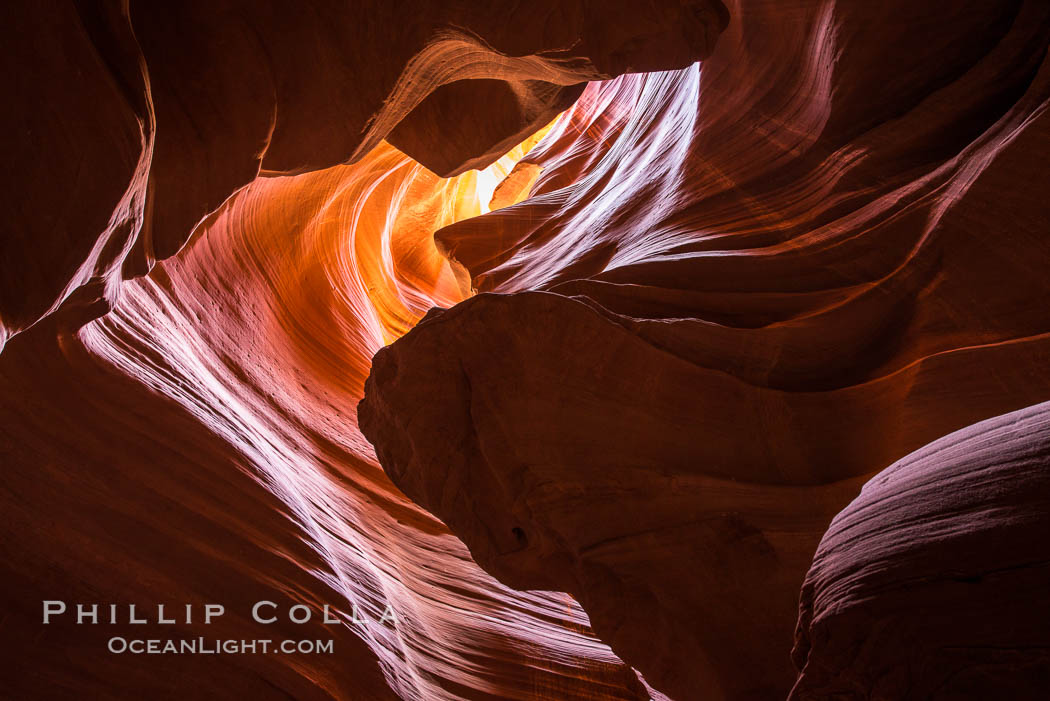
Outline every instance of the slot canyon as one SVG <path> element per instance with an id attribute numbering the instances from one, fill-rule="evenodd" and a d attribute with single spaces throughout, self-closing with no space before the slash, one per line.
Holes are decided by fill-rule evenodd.
<path id="1" fill-rule="evenodd" d="M 190 699 L 786 701 L 1039 700 L 1050 698 L 1050 9 L 1047 0 L 312 0 L 18 0 L 3 4 L 7 222 L 0 253 L 0 494 L 2 699 Z M 266 640 L 327 641 L 330 650 L 199 654 L 116 653 L 112 641 Z"/>

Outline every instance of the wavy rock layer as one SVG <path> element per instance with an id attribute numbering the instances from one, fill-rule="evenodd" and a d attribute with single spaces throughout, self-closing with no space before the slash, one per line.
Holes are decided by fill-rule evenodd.
<path id="1" fill-rule="evenodd" d="M 736 0 L 716 50 L 702 66 L 728 16 L 717 2 L 590 2 L 422 3 L 86 2 L 6 4 L 8 91 L 25 109 L 4 111 L 5 133 L 16 136 L 0 267 L 0 452 L 3 456 L 4 691 L 16 697 L 98 696 L 404 699 L 660 698 L 631 666 L 676 699 L 767 699 L 787 696 L 795 676 L 789 656 L 799 588 L 826 525 L 874 472 L 950 431 L 1050 398 L 1050 325 L 1046 260 L 1050 8 L 1040 0 L 963 0 L 947 8 L 907 2 Z M 335 638 L 335 656 L 163 658 L 154 665 L 105 652 L 104 640 L 131 627 L 40 626 L 39 598 L 138 603 L 222 601 L 230 611 L 219 626 L 175 625 L 172 637 L 258 638 L 246 608 L 258 599 L 396 614 L 398 625 L 274 626 L 272 638 Z M 581 95 L 528 159 L 442 181 L 387 143 L 446 175 L 483 165 Z M 851 669 L 812 636 L 802 691 L 823 664 L 847 680 L 886 661 Z M 586 87 L 580 82 L 660 69 Z"/>
<path id="2" fill-rule="evenodd" d="M 573 111 L 519 169 L 543 167 L 529 200 L 439 231 L 436 242 L 481 295 L 428 319 L 376 356 L 358 416 L 393 482 L 459 534 L 483 568 L 511 586 L 568 591 L 584 605 L 598 634 L 660 689 L 679 699 L 767 699 L 787 696 L 795 676 L 789 657 L 799 587 L 825 526 L 872 474 L 940 436 L 978 421 L 1050 399 L 1050 315 L 1040 301 L 1050 294 L 1046 229 L 1050 10 L 1043 2 L 959 2 L 949 9 L 916 3 L 807 2 L 784 4 L 743 0 L 729 4 L 733 21 L 703 66 L 590 85 Z"/>
<path id="3" fill-rule="evenodd" d="M 538 173 L 525 167 L 495 191 L 514 161 L 445 181 L 424 170 L 415 160 L 447 176 L 490 164 L 577 99 L 585 82 L 629 72 L 686 67 L 709 53 L 728 17 L 718 0 L 694 0 L 644 7 L 629 1 L 443 3 L 412 1 L 265 3 L 232 0 L 168 3 L 86 0 L 74 3 L 8 3 L 3 6 L 5 91 L 14 105 L 2 115 L 13 146 L 3 193 L 9 233 L 0 239 L 0 446 L 4 461 L 5 663 L 5 692 L 18 696 L 228 697 L 233 689 L 260 698 L 645 698 L 645 684 L 590 633 L 580 607 L 564 594 L 517 594 L 483 574 L 442 524 L 403 497 L 383 474 L 356 426 L 355 409 L 373 352 L 409 329 L 430 306 L 451 306 L 470 288 L 437 252 L 431 234 L 446 224 L 522 199 Z M 58 626 L 40 632 L 38 595 L 92 602 L 222 602 L 231 611 L 220 626 L 177 626 L 173 636 L 337 638 L 335 657 L 161 659 L 155 666 L 105 653 L 102 628 Z M 271 598 L 361 611 L 371 618 L 391 606 L 398 626 L 281 626 L 263 631 L 246 620 L 248 602 Z"/>
<path id="4" fill-rule="evenodd" d="M 534 138 L 488 170 L 443 181 L 385 143 L 355 165 L 253 183 L 217 212 L 183 253 L 126 286 L 118 306 L 104 317 L 74 332 L 80 318 L 59 313 L 11 341 L 0 360 L 0 452 L 3 456 L 4 690 L 17 698 L 226 698 L 235 693 L 257 698 L 422 699 L 644 699 L 650 696 L 637 676 L 592 635 L 579 605 L 562 593 L 515 593 L 486 576 L 445 526 L 407 500 L 385 476 L 356 426 L 355 411 L 373 352 L 412 326 L 428 308 L 461 300 L 457 279 L 433 245 L 432 232 L 448 223 L 485 212 L 493 191 Z M 149 627 L 151 637 L 335 640 L 333 655 L 129 656 L 105 651 L 110 635 L 141 637 L 143 626 L 40 625 L 41 599 L 127 604 L 222 603 L 228 611 L 218 624 Z M 250 605 L 260 599 L 353 613 L 354 607 L 372 623 L 308 624 L 263 626 L 249 621 Z M 377 622 L 389 606 L 397 625 Z"/>
<path id="5" fill-rule="evenodd" d="M 1050 405 L 1043 404 L 980 423 L 940 439 L 885 470 L 865 485 L 859 496 L 835 518 L 820 545 L 804 584 L 794 657 L 802 673 L 790 697 L 794 701 L 834 699 L 1042 699 L 1050 685 L 1050 603 L 1044 594 L 1050 571 L 1050 429 Z"/>
<path id="6" fill-rule="evenodd" d="M 250 0 L 192 0 L 185 2 L 86 0 L 79 2 L 5 3 L 0 20 L 9 30 L 4 52 L 5 91 L 15 106 L 3 112 L 3 132 L 16 137 L 3 193 L 9 233 L 0 240 L 0 345 L 70 299 L 90 319 L 102 314 L 119 294 L 121 280 L 141 275 L 180 249 L 200 221 L 258 175 L 301 173 L 359 160 L 387 136 L 418 160 L 446 175 L 489 164 L 563 110 L 580 93 L 581 83 L 636 71 L 682 68 L 709 53 L 727 17 L 719 0 L 690 0 L 649 11 L 628 0 L 464 3 L 382 0 L 261 3 Z"/>

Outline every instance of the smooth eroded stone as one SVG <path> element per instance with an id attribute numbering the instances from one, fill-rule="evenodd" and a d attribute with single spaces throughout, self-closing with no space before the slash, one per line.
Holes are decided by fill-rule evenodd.
<path id="1" fill-rule="evenodd" d="M 794 701 L 834 699 L 875 701 L 1015 699 L 1019 701 L 1044 699 L 1050 682 L 1050 599 L 1046 595 L 1050 569 L 1050 406 L 1044 403 L 969 426 L 934 442 L 879 473 L 834 520 L 822 540 L 804 584 L 793 658 L 801 673 L 790 698 Z"/>

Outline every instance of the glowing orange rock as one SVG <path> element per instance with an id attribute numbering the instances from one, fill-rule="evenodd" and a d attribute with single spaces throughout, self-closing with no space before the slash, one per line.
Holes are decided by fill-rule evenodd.
<path id="1" fill-rule="evenodd" d="M 334 655 L 234 657 L 237 666 L 213 661 L 206 676 L 189 656 L 178 663 L 183 682 L 160 675 L 127 677 L 129 663 L 82 630 L 61 629 L 15 657 L 32 669 L 67 648 L 74 632 L 85 664 L 97 665 L 102 679 L 124 677 L 137 694 L 217 696 L 243 686 L 262 699 L 279 695 L 274 685 L 302 699 L 321 693 L 343 698 L 453 699 L 480 695 L 513 696 L 525 688 L 547 698 L 649 698 L 638 677 L 590 633 L 582 610 L 565 594 L 515 593 L 485 575 L 444 525 L 405 498 L 385 476 L 356 426 L 356 409 L 373 354 L 435 305 L 451 306 L 463 297 L 448 262 L 434 247 L 433 232 L 444 225 L 488 211 L 493 192 L 536 136 L 485 170 L 442 180 L 385 143 L 356 164 L 298 176 L 261 178 L 224 205 L 180 256 L 159 264 L 150 275 L 128 284 L 116 309 L 72 335 L 57 325 L 60 315 L 13 340 L 0 358 L 5 443 L 5 481 L 20 497 L 7 522 L 21 589 L 69 593 L 78 580 L 122 603 L 223 602 L 228 612 L 217 626 L 180 625 L 179 634 L 251 639 L 258 637 L 335 639 Z M 247 618 L 254 601 L 361 611 L 373 624 L 309 625 L 259 628 Z M 83 521 L 94 541 L 81 558 L 62 555 L 79 542 L 62 520 L 41 529 L 38 515 L 58 503 L 65 518 Z M 29 634 L 39 623 L 37 606 L 9 608 L 4 628 Z M 63 668 L 51 671 L 46 685 L 72 685 L 87 693 L 97 684 Z M 39 678 L 26 675 L 26 693 L 40 693 Z M 388 606 L 398 625 L 376 623 Z M 164 583 L 158 588 L 141 586 L 137 577 Z"/>
<path id="2" fill-rule="evenodd" d="M 799 588 L 825 526 L 872 474 L 946 433 L 1050 398 L 1050 293 L 1046 163 L 1050 157 L 1050 6 L 1036 1 L 996 5 L 973 0 L 941 13 L 915 3 L 794 3 L 791 8 L 742 0 L 729 5 L 734 18 L 710 59 L 692 68 L 593 84 L 528 161 L 544 167 L 528 201 L 447 227 L 435 236 L 481 294 L 426 320 L 376 356 L 358 418 L 387 472 L 405 493 L 449 524 L 486 570 L 513 587 L 568 591 L 584 605 L 600 638 L 676 700 L 785 698 L 797 674 L 789 658 Z M 821 658 L 839 665 L 848 654 L 824 648 Z"/>

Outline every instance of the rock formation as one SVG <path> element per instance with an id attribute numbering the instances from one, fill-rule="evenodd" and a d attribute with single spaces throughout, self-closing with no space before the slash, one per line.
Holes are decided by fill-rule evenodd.
<path id="1" fill-rule="evenodd" d="M 560 699 L 811 699 L 838 692 L 891 698 L 913 677 L 948 699 L 1000 684 L 1022 699 L 1046 674 L 1036 631 L 991 623 L 927 670 L 904 669 L 899 653 L 961 642 L 947 606 L 972 608 L 958 622 L 980 626 L 983 602 L 998 591 L 1012 592 L 999 611 L 1009 620 L 1035 569 L 1008 570 L 1028 551 L 994 544 L 1045 525 L 1042 420 L 1050 393 L 1050 327 L 1045 163 L 1050 159 L 1050 9 L 1043 0 L 961 0 L 949 6 L 907 0 L 744 0 L 465 2 L 81 1 L 6 5 L 5 80 L 15 105 L 3 118 L 14 145 L 5 193 L 10 232 L 0 242 L 0 429 L 4 692 L 22 698 L 119 698 Z M 105 639 L 133 627 L 40 626 L 40 601 L 49 598 L 126 603 L 224 603 L 229 612 L 218 625 L 175 624 L 164 636 L 261 637 L 245 608 L 258 599 L 365 612 L 372 625 L 280 622 L 263 632 L 275 638 L 334 638 L 334 655 L 133 658 L 106 652 Z M 916 529 L 926 518 L 954 529 L 954 504 L 978 515 L 940 541 Z M 884 619 L 877 646 L 851 658 L 859 620 Z M 938 592 L 906 583 L 922 558 L 929 576 L 967 579 Z M 929 607 L 930 630 L 910 629 L 899 607 Z M 803 618 L 790 654 L 803 581 Z"/>
<path id="2" fill-rule="evenodd" d="M 822 540 L 804 584 L 794 657 L 802 673 L 790 697 L 792 701 L 834 699 L 1013 699 L 1019 701 L 1043 699 L 1050 684 L 1050 603 L 1045 592 L 1050 573 L 1050 405 L 1042 404 L 973 425 L 934 442 L 878 474 L 834 520 Z"/>
<path id="3" fill-rule="evenodd" d="M 526 202 L 450 226 L 436 235 L 439 245 L 482 294 L 426 321 L 376 356 L 359 419 L 387 472 L 404 492 L 446 522 L 490 573 L 514 587 L 567 590 L 584 605 L 599 636 L 675 699 L 767 699 L 787 696 L 795 674 L 782 652 L 790 643 L 799 586 L 824 527 L 865 479 L 893 461 L 954 429 L 1050 398 L 1050 316 L 1038 301 L 1048 294 L 1044 166 L 1050 77 L 1047 7 L 1037 3 L 970 3 L 946 14 L 915 3 L 810 3 L 787 17 L 774 3 L 730 3 L 733 19 L 712 57 L 698 67 L 592 85 L 557 133 L 526 158 L 544 169 Z"/>
<path id="4" fill-rule="evenodd" d="M 62 310 L 10 341 L 0 358 L 0 453 L 4 455 L 5 657 L 14 662 L 4 690 L 21 698 L 68 698 L 72 695 L 166 698 L 226 698 L 235 690 L 257 698 L 432 699 L 543 697 L 640 699 L 649 696 L 637 676 L 592 635 L 580 607 L 563 593 L 515 593 L 484 574 L 442 524 L 403 497 L 383 474 L 356 426 L 355 410 L 373 352 L 411 326 L 433 304 L 452 305 L 461 298 L 455 278 L 434 248 L 431 233 L 450 221 L 478 214 L 524 147 L 484 172 L 443 181 L 385 143 L 356 164 L 293 177 L 260 179 L 233 198 L 178 257 L 157 265 L 150 275 L 125 284 L 119 304 L 103 318 L 78 329 Z M 220 624 L 148 628 L 155 636 L 334 640 L 334 655 L 144 658 L 107 653 L 106 640 L 134 629 L 39 623 L 42 598 L 149 604 L 219 603 L 228 609 Z M 261 600 L 362 613 L 371 623 L 258 626 L 249 619 L 251 605 Z M 378 623 L 388 606 L 398 624 Z"/>
<path id="5" fill-rule="evenodd" d="M 358 160 L 387 136 L 418 160 L 449 175 L 488 164 L 549 121 L 580 93 L 580 83 L 637 71 L 681 68 L 707 55 L 728 18 L 720 0 L 690 0 L 640 14 L 627 0 L 468 3 L 373 0 L 354 2 L 261 3 L 250 0 L 218 0 L 160 3 L 143 0 L 89 0 L 73 3 L 9 3 L 3 21 L 12 34 L 3 51 L 8 92 L 17 98 L 15 109 L 5 112 L 4 133 L 18 134 L 4 208 L 12 218 L 0 254 L 0 344 L 54 310 L 76 290 L 86 288 L 77 303 L 96 316 L 117 298 L 121 280 L 147 273 L 155 262 L 175 254 L 206 215 L 259 175 L 300 173 Z"/>
<path id="6" fill-rule="evenodd" d="M 707 55 L 728 18 L 719 0 L 686 1 L 641 14 L 630 2 L 464 3 L 398 2 L 101 2 L 5 4 L 5 75 L 14 106 L 3 114 L 15 147 L 5 201 L 10 227 L 0 250 L 0 348 L 6 512 L 5 643 L 34 638 L 37 646 L 3 651 L 15 674 L 4 686 L 12 695 L 58 697 L 125 692 L 158 698 L 225 697 L 233 687 L 254 697 L 338 698 L 646 697 L 644 682 L 591 635 L 579 606 L 565 595 L 515 593 L 485 577 L 443 525 L 404 498 L 384 476 L 357 428 L 354 411 L 373 352 L 409 328 L 428 308 L 461 300 L 462 289 L 430 237 L 442 225 L 486 211 L 495 189 L 525 149 L 519 147 L 509 163 L 492 162 L 565 110 L 587 82 L 634 71 L 682 68 Z M 241 605 L 276 590 L 289 602 L 396 610 L 397 627 L 338 627 L 334 658 L 234 658 L 203 668 L 191 659 L 166 663 L 170 676 L 106 653 L 103 638 L 80 628 L 39 629 L 39 591 L 147 603 L 158 596 Z M 219 628 L 179 627 L 177 635 L 257 636 L 243 612 Z M 491 165 L 487 171 L 442 181 L 381 140 L 386 137 L 444 176 Z M 527 179 L 500 195 L 507 204 L 528 195 Z M 72 638 L 78 662 L 55 669 L 47 661 L 68 656 Z M 192 235 L 193 251 L 174 259 Z M 272 634 L 291 638 L 287 624 Z"/>

